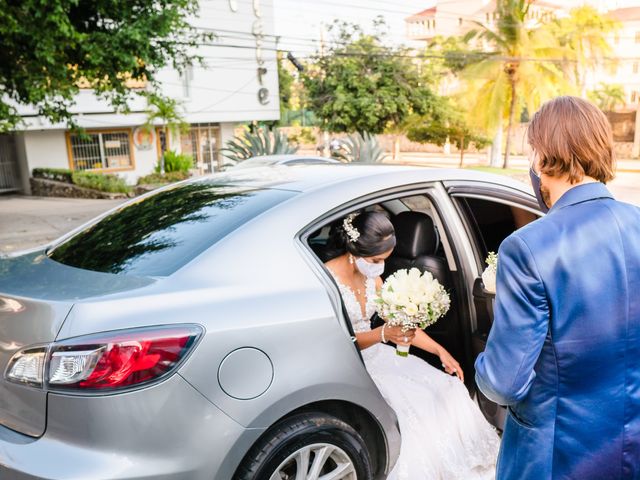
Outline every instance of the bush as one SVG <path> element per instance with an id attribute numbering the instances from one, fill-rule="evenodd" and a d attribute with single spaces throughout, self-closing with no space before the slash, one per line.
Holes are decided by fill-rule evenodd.
<path id="1" fill-rule="evenodd" d="M 184 154 L 180 154 L 169 150 L 164 153 L 164 163 L 166 173 L 175 172 L 188 172 L 193 166 L 193 160 L 192 156 Z M 160 163 L 159 161 L 155 169 L 158 174 L 160 171 Z"/>
<path id="2" fill-rule="evenodd" d="M 379 163 L 383 161 L 385 157 L 385 153 L 380 146 L 376 137 L 368 132 L 360 133 L 357 132 L 339 140 L 339 148 L 335 151 L 331 153 L 333 157 L 343 162 L 366 163 Z"/>
<path id="3" fill-rule="evenodd" d="M 34 168 L 31 175 L 35 178 L 41 178 L 49 180 L 53 180 L 68 183 L 72 183 L 72 171 L 68 169 L 56 168 Z"/>
<path id="4" fill-rule="evenodd" d="M 110 193 L 128 193 L 131 189 L 125 182 L 124 180 L 116 175 L 82 171 L 74 171 L 72 174 L 72 179 L 73 183 L 81 187 L 97 190 Z"/>
<path id="5" fill-rule="evenodd" d="M 222 149 L 223 155 L 229 159 L 234 164 L 252 157 L 270 155 L 295 153 L 298 149 L 298 145 L 293 145 L 288 139 L 287 135 L 282 131 L 275 129 L 271 131 L 266 127 L 258 127 L 255 132 L 245 131 L 241 136 L 237 136 L 226 143 L 226 148 Z"/>
<path id="6" fill-rule="evenodd" d="M 155 173 L 148 175 L 139 178 L 137 184 L 140 185 L 162 185 L 180 181 L 188 178 L 189 176 L 188 172 L 175 171 L 173 172 L 169 172 L 162 176 L 160 173 Z"/>

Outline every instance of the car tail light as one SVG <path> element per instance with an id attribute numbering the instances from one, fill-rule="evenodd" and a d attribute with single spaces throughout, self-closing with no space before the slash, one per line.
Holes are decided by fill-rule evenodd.
<path id="1" fill-rule="evenodd" d="M 24 349 L 15 354 L 11 359 L 8 365 L 5 375 L 7 379 L 14 382 L 27 384 L 40 387 L 43 385 L 43 381 L 46 351 L 46 347 L 35 347 Z"/>
<path id="2" fill-rule="evenodd" d="M 75 338 L 55 343 L 50 346 L 46 364 L 41 371 L 46 372 L 46 385 L 52 390 L 81 391 L 85 392 L 121 389 L 142 385 L 156 381 L 173 371 L 186 357 L 193 348 L 203 332 L 202 327 L 195 325 L 179 325 L 163 327 L 152 327 L 115 331 Z M 7 375 L 8 380 L 17 380 Z M 23 353 L 19 352 L 14 358 Z"/>

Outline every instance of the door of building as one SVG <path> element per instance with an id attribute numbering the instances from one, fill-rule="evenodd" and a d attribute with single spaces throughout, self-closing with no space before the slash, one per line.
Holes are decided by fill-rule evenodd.
<path id="1" fill-rule="evenodd" d="M 2 134 L 0 137 L 0 193 L 19 190 L 20 188 L 20 182 L 15 140 L 14 136 L 9 134 Z"/>

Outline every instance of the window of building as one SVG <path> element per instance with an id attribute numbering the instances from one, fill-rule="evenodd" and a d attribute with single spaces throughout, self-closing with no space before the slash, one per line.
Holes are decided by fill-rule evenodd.
<path id="1" fill-rule="evenodd" d="M 180 140 L 182 153 L 191 155 L 196 166 L 204 171 L 212 172 L 221 167 L 221 158 L 219 152 L 219 142 L 220 130 L 218 125 L 214 124 L 201 124 L 199 125 L 192 125 L 188 132 L 181 134 Z"/>
<path id="2" fill-rule="evenodd" d="M 130 130 L 108 130 L 103 131 L 89 131 L 82 135 L 73 133 L 67 133 L 68 150 L 70 158 L 70 165 L 73 170 L 93 170 L 97 169 L 110 170 L 129 169 L 133 168 L 132 139 Z"/>
<path id="3" fill-rule="evenodd" d="M 640 43 L 640 31 L 637 31 L 635 35 L 635 43 Z"/>
<path id="4" fill-rule="evenodd" d="M 635 91 L 634 91 L 632 92 L 631 93 L 631 103 L 635 103 L 637 96 L 637 95 Z"/>
<path id="5" fill-rule="evenodd" d="M 463 20 L 460 16 L 458 19 L 458 25 L 461 26 L 463 22 Z"/>
<path id="6" fill-rule="evenodd" d="M 636 74 L 639 72 L 639 64 L 638 62 L 634 62 L 633 65 L 633 73 Z"/>

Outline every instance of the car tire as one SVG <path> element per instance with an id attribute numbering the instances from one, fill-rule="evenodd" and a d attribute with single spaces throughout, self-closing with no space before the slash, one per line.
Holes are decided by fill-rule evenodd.
<path id="1" fill-rule="evenodd" d="M 369 452 L 363 439 L 350 425 L 335 417 L 321 413 L 306 413 L 293 416 L 278 423 L 264 435 L 245 457 L 233 480 L 303 480 L 314 478 L 341 469 L 353 471 L 353 475 L 345 476 L 345 480 L 372 480 L 372 464 Z M 306 469 L 303 475 L 296 475 L 299 461 Z M 317 475 L 308 475 L 315 466 Z M 314 466 L 314 460 L 326 458 L 324 462 L 320 460 Z M 318 466 L 322 466 L 322 470 L 317 472 Z M 280 476 L 275 474 L 281 472 Z"/>

